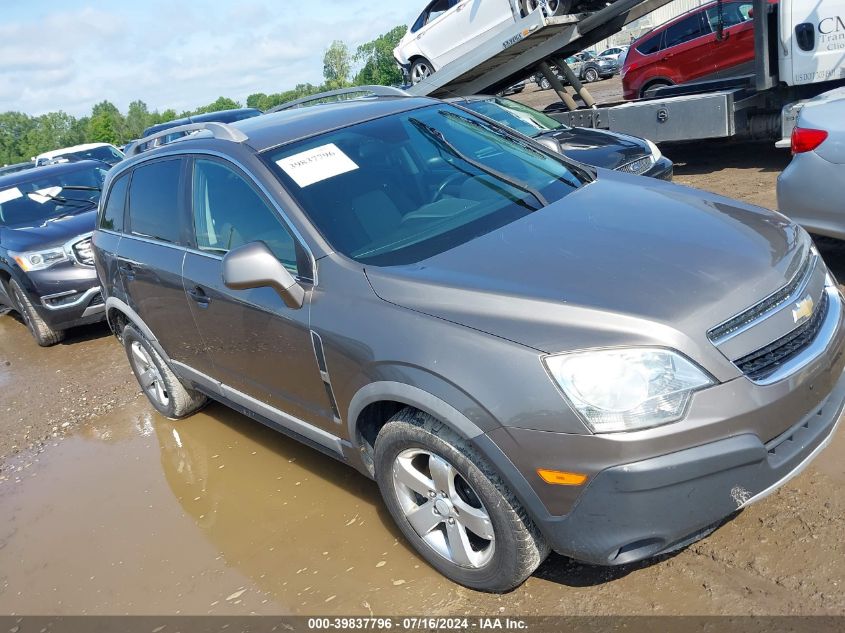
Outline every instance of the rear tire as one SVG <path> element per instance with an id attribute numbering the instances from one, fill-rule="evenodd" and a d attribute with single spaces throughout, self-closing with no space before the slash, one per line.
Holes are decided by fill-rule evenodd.
<path id="1" fill-rule="evenodd" d="M 640 94 L 640 98 L 651 96 L 649 93 L 652 93 L 657 90 L 657 89 L 674 85 L 671 81 L 667 80 L 656 80 L 647 84 L 641 89 Z"/>
<path id="2" fill-rule="evenodd" d="M 164 416 L 174 420 L 186 417 L 194 413 L 209 401 L 206 396 L 194 390 L 185 387 L 147 339 L 133 325 L 126 325 L 123 331 L 122 338 L 129 363 L 145 395 L 156 410 Z"/>
<path id="3" fill-rule="evenodd" d="M 28 329 L 32 334 L 39 346 L 46 347 L 57 344 L 65 339 L 67 333 L 63 330 L 56 330 L 50 327 L 38 314 L 25 292 L 17 282 L 13 278 L 9 285 L 10 296 Z"/>
<path id="4" fill-rule="evenodd" d="M 472 589 L 490 592 L 506 592 L 520 585 L 548 555 L 549 547 L 522 507 L 497 474 L 473 448 L 444 424 L 430 415 L 407 407 L 391 418 L 378 434 L 374 449 L 375 477 L 386 505 L 400 530 L 425 560 L 449 579 Z"/>

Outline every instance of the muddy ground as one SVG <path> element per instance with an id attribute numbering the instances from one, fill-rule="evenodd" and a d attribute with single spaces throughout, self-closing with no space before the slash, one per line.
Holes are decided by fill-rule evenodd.
<path id="1" fill-rule="evenodd" d="M 676 554 L 640 564 L 612 569 L 585 567 L 553 554 L 523 586 L 506 596 L 485 595 L 456 586 L 436 574 L 407 547 L 381 505 L 375 484 L 340 464 L 216 404 L 181 424 L 164 420 L 141 398 L 120 346 L 103 327 L 82 328 L 58 347 L 39 349 L 18 320 L 7 314 L 0 321 L 0 614 L 243 614 L 247 613 L 368 614 L 845 614 L 845 459 L 845 433 L 841 430 L 830 447 L 801 475 L 772 496 L 746 510 L 704 540 Z M 790 156 L 767 145 L 724 146 L 715 142 L 663 149 L 676 163 L 676 181 L 774 208 L 774 183 Z M 824 254 L 841 279 L 845 273 L 845 249 L 824 245 Z M 546 98 L 527 90 L 520 99 Z"/>

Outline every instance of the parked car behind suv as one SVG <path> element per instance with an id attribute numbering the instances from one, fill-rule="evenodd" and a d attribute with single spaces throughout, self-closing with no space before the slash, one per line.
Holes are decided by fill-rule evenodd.
<path id="1" fill-rule="evenodd" d="M 845 398 L 842 297 L 804 230 L 777 213 L 669 183 L 583 166 L 491 122 L 440 100 L 407 97 L 372 97 L 291 109 L 204 131 L 132 157 L 109 172 L 93 247 L 111 324 L 151 405 L 168 418 L 185 418 L 213 397 L 374 477 L 395 524 L 421 556 L 450 579 L 477 589 L 502 592 L 522 583 L 551 550 L 602 566 L 626 563 L 684 546 L 797 473 L 830 441 Z"/>
<path id="2" fill-rule="evenodd" d="M 123 152 L 114 146 L 108 143 L 89 143 L 40 153 L 34 160 L 35 166 L 42 166 L 52 162 L 61 161 L 97 160 L 108 165 L 113 165 L 121 161 L 124 156 Z"/>
<path id="3" fill-rule="evenodd" d="M 624 99 L 634 99 L 645 96 L 648 90 L 698 80 L 722 78 L 752 73 L 754 61 L 754 42 L 751 0 L 736 0 L 723 2 L 723 37 L 719 39 L 718 3 L 710 3 L 697 8 L 645 34 L 633 42 L 627 53 L 621 71 Z"/>
<path id="4" fill-rule="evenodd" d="M 63 341 L 67 328 L 104 320 L 104 306 L 94 265 L 90 238 L 93 231 L 98 201 L 107 166 L 98 161 L 80 161 L 34 168 L 0 178 L 0 303 L 17 311 L 39 345 L 47 346 Z"/>
<path id="5" fill-rule="evenodd" d="M 673 163 L 661 153 L 655 144 L 647 140 L 623 134 L 594 129 L 568 126 L 541 112 L 510 99 L 488 96 L 477 96 L 449 98 L 450 102 L 473 111 L 539 142 L 547 147 L 572 159 L 593 166 L 617 170 L 627 173 L 671 180 L 673 173 Z"/>

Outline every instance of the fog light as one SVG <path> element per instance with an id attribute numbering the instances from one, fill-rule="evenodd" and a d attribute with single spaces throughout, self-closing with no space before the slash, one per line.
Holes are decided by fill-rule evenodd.
<path id="1" fill-rule="evenodd" d="M 551 484 L 576 486 L 581 485 L 589 478 L 584 474 L 562 471 L 547 469 L 537 469 L 538 474 L 544 482 Z"/>

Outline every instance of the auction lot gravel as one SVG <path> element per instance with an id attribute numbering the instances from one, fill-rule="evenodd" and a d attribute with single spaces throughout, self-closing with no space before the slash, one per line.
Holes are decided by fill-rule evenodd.
<path id="1" fill-rule="evenodd" d="M 841 429 L 831 445 L 807 470 L 771 496 L 740 513 L 707 538 L 675 554 L 621 568 L 594 568 L 552 555 L 522 587 L 504 596 L 479 594 L 445 581 L 407 547 L 382 506 L 375 484 L 346 467 L 217 404 L 186 421 L 173 423 L 158 416 L 140 394 L 120 346 L 104 326 L 83 328 L 57 347 L 40 349 L 14 316 L 0 316 L 0 614 L 415 614 L 419 615 L 730 614 L 845 615 L 845 458 L 845 432 Z M 663 149 L 676 163 L 676 182 L 775 208 L 775 180 L 790 156 L 766 144 L 699 143 Z M 845 277 L 845 248 L 825 243 L 822 252 L 840 279 Z M 531 88 L 517 98 L 534 104 L 553 99 L 551 91 L 537 93 Z M 590 86 L 598 94 L 618 91 L 618 78 Z"/>

